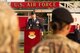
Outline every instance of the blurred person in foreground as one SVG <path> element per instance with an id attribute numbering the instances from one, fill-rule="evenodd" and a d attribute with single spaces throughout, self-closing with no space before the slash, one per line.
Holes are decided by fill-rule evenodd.
<path id="1" fill-rule="evenodd" d="M 8 7 L 8 4 L 4 2 L 0 1 L 0 53 L 19 53 L 18 48 L 18 37 L 19 33 L 18 22 L 17 17 L 15 13 L 10 7 L 9 5 Z"/>
<path id="2" fill-rule="evenodd" d="M 52 20 L 51 25 L 53 32 L 53 34 L 48 37 L 48 40 L 45 40 L 39 43 L 39 44 L 32 48 L 32 53 L 80 53 L 80 45 L 77 43 L 71 40 L 66 37 L 69 32 L 71 25 L 70 25 L 73 21 L 73 19 L 70 12 L 66 9 L 64 8 L 57 8 L 53 10 L 52 13 Z"/>

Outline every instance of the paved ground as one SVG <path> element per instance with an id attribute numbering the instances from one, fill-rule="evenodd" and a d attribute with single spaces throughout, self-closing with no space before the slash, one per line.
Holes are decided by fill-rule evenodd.
<path id="1" fill-rule="evenodd" d="M 20 53 L 24 53 L 24 47 L 20 47 Z"/>
<path id="2" fill-rule="evenodd" d="M 19 44 L 20 48 L 20 53 L 24 53 L 24 44 L 23 46 L 24 38 L 24 32 L 22 31 L 21 30 L 19 38 L 20 46 Z"/>

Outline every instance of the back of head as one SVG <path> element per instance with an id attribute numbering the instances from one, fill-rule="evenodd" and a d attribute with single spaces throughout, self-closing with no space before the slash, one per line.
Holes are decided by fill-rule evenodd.
<path id="1" fill-rule="evenodd" d="M 14 46 L 16 46 L 18 42 L 17 43 L 18 39 L 19 31 L 18 24 L 18 20 L 16 14 L 13 10 L 13 9 L 9 7 L 11 6 L 7 6 L 9 5 L 4 2 L 1 2 L 0 0 L 0 45 L 1 49 L 0 47 L 0 52 L 5 52 L 4 48 L 5 49 L 6 48 L 6 51 L 10 53 L 12 52 L 10 52 L 11 50 L 12 49 L 10 47 L 10 49 L 9 51 L 7 48 L 6 47 L 8 47 L 9 49 L 9 46 L 12 47 L 11 46 L 10 43 L 13 44 L 12 48 L 14 47 L 16 49 Z M 14 49 L 14 53 L 17 53 L 15 51 Z M 3 51 L 2 49 L 3 47 Z M 13 39 L 13 40 L 12 41 L 12 39 Z"/>
<path id="2" fill-rule="evenodd" d="M 52 29 L 55 30 L 61 30 L 64 26 L 73 22 L 73 18 L 72 18 L 71 14 L 67 9 L 60 7 L 61 8 L 57 8 L 52 11 Z"/>

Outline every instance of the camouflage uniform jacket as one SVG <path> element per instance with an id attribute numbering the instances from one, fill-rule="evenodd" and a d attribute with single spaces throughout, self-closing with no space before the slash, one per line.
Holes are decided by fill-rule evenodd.
<path id="1" fill-rule="evenodd" d="M 32 53 L 80 53 L 80 45 L 77 43 L 72 41 L 66 37 L 59 34 L 57 34 L 55 35 L 49 39 L 39 43 L 39 44 L 32 48 Z M 51 40 L 51 38 L 52 38 L 52 39 Z"/>

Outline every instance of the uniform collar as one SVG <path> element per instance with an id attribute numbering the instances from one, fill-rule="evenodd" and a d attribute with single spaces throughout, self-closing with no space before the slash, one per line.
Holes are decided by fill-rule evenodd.
<path id="1" fill-rule="evenodd" d="M 67 39 L 69 39 L 65 36 L 67 35 L 57 34 L 53 34 L 53 37 L 59 37 Z"/>
<path id="2" fill-rule="evenodd" d="M 36 19 L 37 18 L 33 18 L 35 22 Z"/>
<path id="3" fill-rule="evenodd" d="M 60 38 L 65 39 L 69 39 L 65 36 L 67 35 L 57 34 L 49 34 L 45 37 L 49 39 L 53 39 L 58 38 L 56 39 Z"/>

